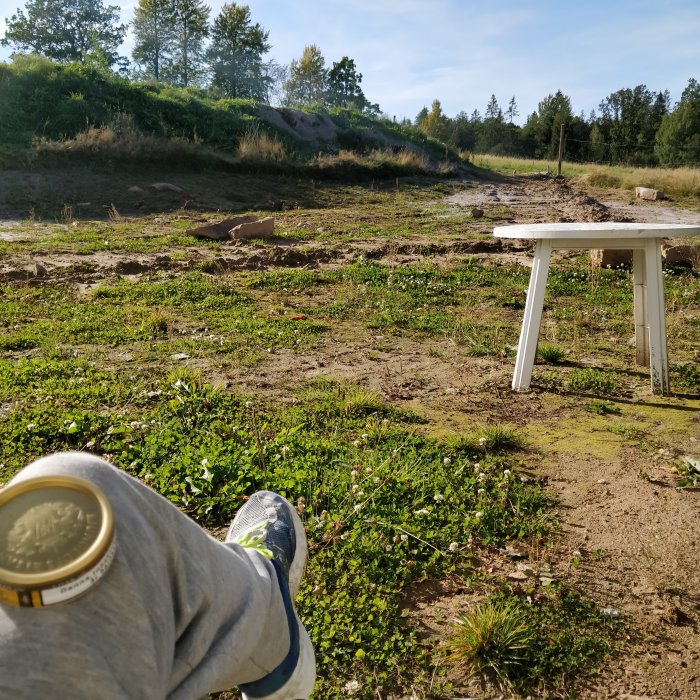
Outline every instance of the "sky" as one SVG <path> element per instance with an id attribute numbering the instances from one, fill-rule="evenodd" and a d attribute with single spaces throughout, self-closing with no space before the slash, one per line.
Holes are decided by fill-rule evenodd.
<path id="1" fill-rule="evenodd" d="M 513 96 L 520 114 L 515 121 L 522 124 L 542 99 L 559 90 L 570 97 L 574 112 L 589 115 L 611 92 L 644 84 L 652 91 L 669 90 L 674 103 L 691 77 L 700 80 L 700 2 L 696 0 L 592 0 L 567 2 L 558 0 L 314 0 L 248 0 L 252 20 L 268 31 L 272 50 L 265 56 L 285 65 L 301 56 L 304 46 L 314 43 L 320 47 L 328 67 L 346 55 L 353 59 L 362 77 L 364 95 L 390 117 L 414 119 L 423 106 L 429 107 L 436 98 L 448 116 L 477 109 L 483 114 L 490 97 L 494 93 L 504 112 Z M 0 37 L 4 34 L 5 20 L 25 4 L 16 0 L 0 0 Z M 121 4 L 122 22 L 131 21 L 136 0 Z M 129 34 L 120 52 L 129 57 L 133 42 Z M 210 1 L 213 19 L 224 4 L 222 0 Z M 0 60 L 9 60 L 10 48 L 0 47 Z"/>

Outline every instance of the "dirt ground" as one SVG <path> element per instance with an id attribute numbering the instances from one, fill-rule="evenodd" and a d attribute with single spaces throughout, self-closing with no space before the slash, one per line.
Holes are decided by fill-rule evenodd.
<path id="1" fill-rule="evenodd" d="M 448 340 L 430 342 L 378 335 L 356 325 L 338 323 L 326 344 L 304 355 L 281 351 L 264 365 L 210 378 L 236 389 L 286 400 L 290 385 L 321 375 L 345 377 L 379 390 L 387 400 L 427 416 L 433 434 L 446 434 L 491 421 L 521 426 L 528 442 L 527 466 L 546 480 L 557 499 L 561 530 L 553 550 L 527 552 L 534 566 L 551 566 L 552 577 L 573 582 L 602 607 L 630 622 L 630 637 L 623 651 L 600 673 L 584 682 L 576 697 L 635 700 L 700 699 L 700 565 L 700 492 L 676 489 L 662 454 L 658 459 L 594 424 L 578 425 L 581 412 L 570 396 L 553 396 L 537 390 L 518 394 L 510 392 L 513 358 L 467 358 Z M 445 199 L 452 210 L 468 212 L 473 207 L 503 207 L 499 224 L 553 221 L 655 221 L 667 223 L 697 223 L 700 215 L 665 203 L 632 201 L 613 191 L 586 194 L 552 178 L 531 177 L 481 184 Z M 529 248 L 493 240 L 429 239 L 384 240 L 367 238 L 336 247 L 323 242 L 281 242 L 263 247 L 240 241 L 212 259 L 216 269 L 270 269 L 281 266 L 318 267 L 343 265 L 362 256 L 391 264 L 414 262 L 429 254 L 432 260 L 451 262 L 468 255 L 497 256 L 529 264 Z M 186 259 L 175 259 L 165 253 L 146 255 L 103 253 L 84 255 L 53 253 L 29 259 L 0 260 L 0 279 L 62 278 L 88 285 L 115 275 L 138 275 L 153 269 L 184 270 L 213 257 L 204 243 L 189 249 Z M 629 411 L 647 420 L 652 434 L 678 454 L 700 455 L 700 401 L 678 395 L 662 399 L 647 393 L 630 400 Z M 427 632 L 440 632 L 455 607 L 473 594 L 455 582 L 439 582 L 412 595 L 414 623 Z M 507 576 L 515 572 L 516 562 L 505 552 L 491 554 L 493 571 Z M 463 687 L 461 697 L 495 697 L 472 683 Z M 488 233 L 494 224 L 484 221 L 483 232 Z M 11 229 L 1 236 L 11 239 Z"/>

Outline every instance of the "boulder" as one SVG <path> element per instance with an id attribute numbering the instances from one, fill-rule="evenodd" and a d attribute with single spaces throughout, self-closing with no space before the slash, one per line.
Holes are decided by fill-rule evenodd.
<path id="1" fill-rule="evenodd" d="M 186 233 L 195 237 L 204 239 L 221 240 L 229 240 L 229 231 L 234 228 L 240 225 L 256 221 L 256 217 L 250 215 L 227 218 L 217 223 L 212 223 L 188 230 Z"/>
<path id="2" fill-rule="evenodd" d="M 258 238 L 272 235 L 274 230 L 274 218 L 268 217 L 263 219 L 247 223 L 242 223 L 232 228 L 229 232 L 230 239 L 235 240 Z"/>
<path id="3" fill-rule="evenodd" d="M 662 245 L 662 261 L 664 265 L 675 265 L 689 268 L 700 267 L 700 246 L 685 244 L 675 245 L 666 243 Z"/>
<path id="4" fill-rule="evenodd" d="M 604 268 L 614 268 L 622 266 L 626 267 L 632 264 L 632 250 L 620 250 L 615 249 L 611 250 L 590 250 L 591 259 L 594 266 Z"/>
<path id="5" fill-rule="evenodd" d="M 664 191 L 643 187 L 636 187 L 635 193 L 637 199 L 642 199 L 646 200 L 655 201 L 664 199 Z"/>

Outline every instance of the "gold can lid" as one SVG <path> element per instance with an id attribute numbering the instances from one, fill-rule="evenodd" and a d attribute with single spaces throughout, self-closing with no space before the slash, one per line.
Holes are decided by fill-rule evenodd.
<path id="1" fill-rule="evenodd" d="M 55 592 L 65 583 L 87 577 L 90 583 L 96 570 L 104 574 L 102 562 L 111 563 L 113 555 L 114 520 L 111 505 L 103 492 L 96 485 L 82 478 L 61 475 L 35 477 L 12 484 L 0 490 L 0 589 L 5 589 L 5 600 L 11 592 L 19 592 L 18 604 L 23 604 L 22 595 L 34 595 L 35 600 L 44 592 L 51 593 L 43 604 L 49 604 L 48 598 L 60 597 L 62 601 L 79 594 L 76 586 L 64 585 L 64 594 L 58 597 Z"/>

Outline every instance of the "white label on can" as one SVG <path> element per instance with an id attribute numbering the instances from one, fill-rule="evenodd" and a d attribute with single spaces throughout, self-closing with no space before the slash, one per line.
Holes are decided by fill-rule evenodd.
<path id="1" fill-rule="evenodd" d="M 41 591 L 42 602 L 44 606 L 52 605 L 67 601 L 78 596 L 90 588 L 102 578 L 108 569 L 114 558 L 116 550 L 116 542 L 113 540 L 109 548 L 103 557 L 94 567 L 75 578 L 64 582 L 56 587 L 45 589 Z"/>

